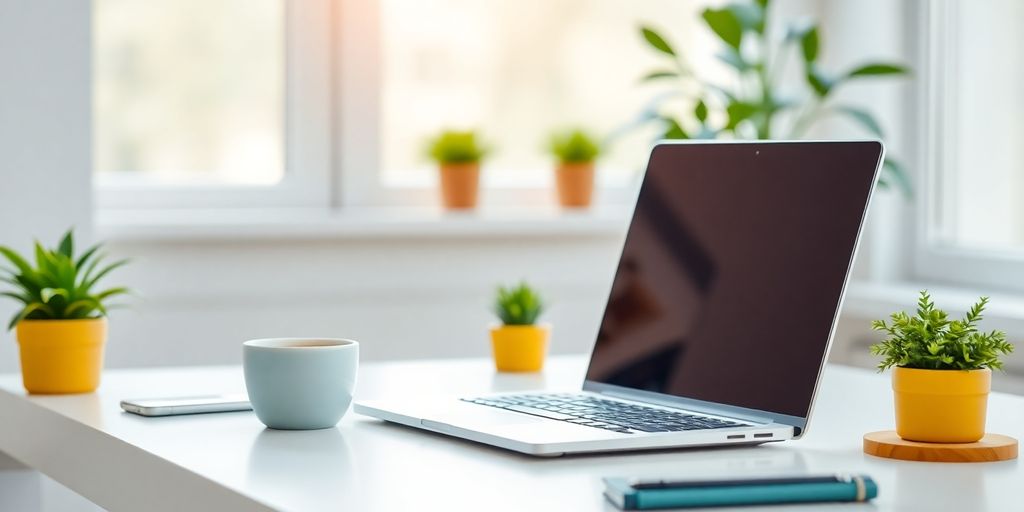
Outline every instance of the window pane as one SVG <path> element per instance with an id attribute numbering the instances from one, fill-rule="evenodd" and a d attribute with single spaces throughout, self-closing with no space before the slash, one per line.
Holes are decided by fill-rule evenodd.
<path id="1" fill-rule="evenodd" d="M 951 66 L 950 115 L 946 124 L 946 142 L 954 147 L 955 161 L 945 163 L 949 169 L 941 184 L 942 191 L 939 208 L 938 239 L 944 245 L 970 249 L 1024 250 L 1024 108 L 1024 96 L 1020 93 L 1024 79 L 1024 32 L 1018 28 L 1024 19 L 1024 3 L 1016 0 L 991 0 L 979 3 L 952 2 L 952 15 L 956 28 L 950 60 L 939 65 Z"/>
<path id="2" fill-rule="evenodd" d="M 544 147 L 551 129 L 582 124 L 601 137 L 629 122 L 660 88 L 640 85 L 640 76 L 665 64 L 644 44 L 637 27 L 643 22 L 662 28 L 684 51 L 707 32 L 695 30 L 699 4 L 678 0 L 487 0 L 382 0 L 382 154 L 383 180 L 386 185 L 426 185 L 436 178 L 424 156 L 424 140 L 440 129 L 478 127 L 497 148 L 483 178 L 492 185 L 532 186 L 550 183 L 552 162 Z M 644 166 L 654 131 L 638 131 L 618 141 L 598 165 L 605 181 L 621 181 Z M 691 60 L 703 57 L 704 52 L 690 52 Z"/>
<path id="3" fill-rule="evenodd" d="M 284 89 L 284 0 L 94 0 L 94 167 L 103 179 L 182 184 L 271 184 L 281 179 L 284 170 L 283 127 Z"/>

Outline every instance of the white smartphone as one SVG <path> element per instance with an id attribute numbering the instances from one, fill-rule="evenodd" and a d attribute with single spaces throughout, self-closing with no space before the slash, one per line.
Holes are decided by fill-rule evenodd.
<path id="1" fill-rule="evenodd" d="M 234 395 L 218 395 L 172 398 L 141 399 L 123 400 L 120 405 L 124 411 L 144 416 L 165 416 L 238 411 L 245 411 L 253 409 L 245 394 L 236 394 Z"/>

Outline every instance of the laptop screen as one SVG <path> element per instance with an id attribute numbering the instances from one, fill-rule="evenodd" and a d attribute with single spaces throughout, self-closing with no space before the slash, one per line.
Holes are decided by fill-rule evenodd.
<path id="1" fill-rule="evenodd" d="M 653 149 L 600 328 L 586 380 L 806 419 L 828 344 L 881 153 L 878 142 L 660 144 Z"/>

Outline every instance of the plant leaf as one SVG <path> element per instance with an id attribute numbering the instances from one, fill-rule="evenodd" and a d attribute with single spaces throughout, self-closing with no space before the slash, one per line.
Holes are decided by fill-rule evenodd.
<path id="1" fill-rule="evenodd" d="M 743 30 L 753 31 L 759 34 L 763 34 L 765 26 L 764 7 L 756 3 L 752 4 L 733 3 L 725 6 L 735 17 L 739 22 Z"/>
<path id="2" fill-rule="evenodd" d="M 702 16 L 706 23 L 711 29 L 721 40 L 734 49 L 739 51 L 742 40 L 742 26 L 735 13 L 728 9 L 716 9 L 708 8 L 703 11 Z"/>
<path id="3" fill-rule="evenodd" d="M 802 53 L 805 63 L 809 64 L 815 62 L 819 53 L 819 35 L 817 26 L 812 26 L 803 33 L 800 40 Z"/>
<path id="4" fill-rule="evenodd" d="M 131 261 L 127 259 L 122 259 L 102 269 L 93 277 L 82 285 L 82 289 L 86 292 L 91 289 L 93 285 L 113 270 L 127 264 Z"/>
<path id="5" fill-rule="evenodd" d="M 829 94 L 835 84 L 835 80 L 818 70 L 815 66 L 811 66 L 806 73 L 806 80 L 819 98 L 824 98 Z"/>
<path id="6" fill-rule="evenodd" d="M 835 110 L 848 116 L 854 120 L 874 136 L 880 139 L 884 139 L 883 131 L 880 125 L 874 117 L 867 111 L 859 108 L 848 106 L 836 106 Z"/>
<path id="7" fill-rule="evenodd" d="M 674 50 L 670 45 L 659 33 L 650 27 L 645 26 L 641 27 L 642 35 L 649 45 L 661 52 L 673 56 L 677 56 Z"/>
<path id="8" fill-rule="evenodd" d="M 695 117 L 703 124 L 707 120 L 708 114 L 708 109 L 706 105 L 703 100 L 698 100 L 694 112 Z"/>
<path id="9" fill-rule="evenodd" d="M 718 59 L 741 72 L 744 72 L 754 68 L 752 65 L 744 60 L 740 54 L 735 49 L 727 49 L 715 55 Z"/>
<path id="10" fill-rule="evenodd" d="M 752 117 L 758 110 L 757 106 L 751 103 L 738 101 L 729 103 L 726 108 L 728 119 L 725 129 L 729 130 L 733 130 L 742 122 Z"/>
<path id="11" fill-rule="evenodd" d="M 677 72 L 669 70 L 657 70 L 649 73 L 645 75 L 641 78 L 641 82 L 645 82 L 662 79 L 669 78 L 675 78 L 679 76 Z"/>
<path id="12" fill-rule="evenodd" d="M 72 258 L 74 245 L 73 242 L 73 230 L 68 230 L 60 242 L 58 249 L 58 252 L 68 258 Z"/>
<path id="13" fill-rule="evenodd" d="M 883 163 L 882 170 L 884 175 L 891 177 L 896 183 L 899 188 L 904 195 L 908 199 L 913 197 L 913 187 L 908 174 L 901 163 L 891 158 L 886 158 Z M 882 184 L 882 178 L 879 178 L 879 184 Z"/>
<path id="14" fill-rule="evenodd" d="M 902 65 L 887 63 L 870 63 L 856 68 L 847 73 L 845 76 L 850 78 L 857 77 L 872 76 L 895 75 L 902 75 L 908 73 L 908 69 Z"/>
<path id="15" fill-rule="evenodd" d="M 81 269 L 89 260 L 102 246 L 102 244 L 96 244 L 83 253 L 75 263 L 76 269 Z"/>
<path id="16" fill-rule="evenodd" d="M 1 254 L 14 264 L 19 272 L 24 275 L 34 275 L 35 273 L 30 264 L 14 251 L 4 246 L 0 246 L 0 254 Z"/>
<path id="17" fill-rule="evenodd" d="M 663 139 L 689 139 L 690 137 L 678 121 L 669 117 L 662 117 L 662 121 L 667 125 L 663 134 Z"/>

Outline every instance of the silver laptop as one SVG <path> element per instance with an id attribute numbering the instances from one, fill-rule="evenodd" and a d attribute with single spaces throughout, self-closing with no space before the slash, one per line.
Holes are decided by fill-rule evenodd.
<path id="1" fill-rule="evenodd" d="M 355 412 L 397 423 L 538 456 L 597 452 L 773 442 L 799 438 L 806 432 L 819 378 L 830 345 L 862 225 L 884 151 L 877 141 L 847 142 L 731 142 L 661 143 L 653 148 L 582 387 L 572 392 L 534 392 L 472 395 L 424 400 L 418 398 L 356 403 Z"/>

